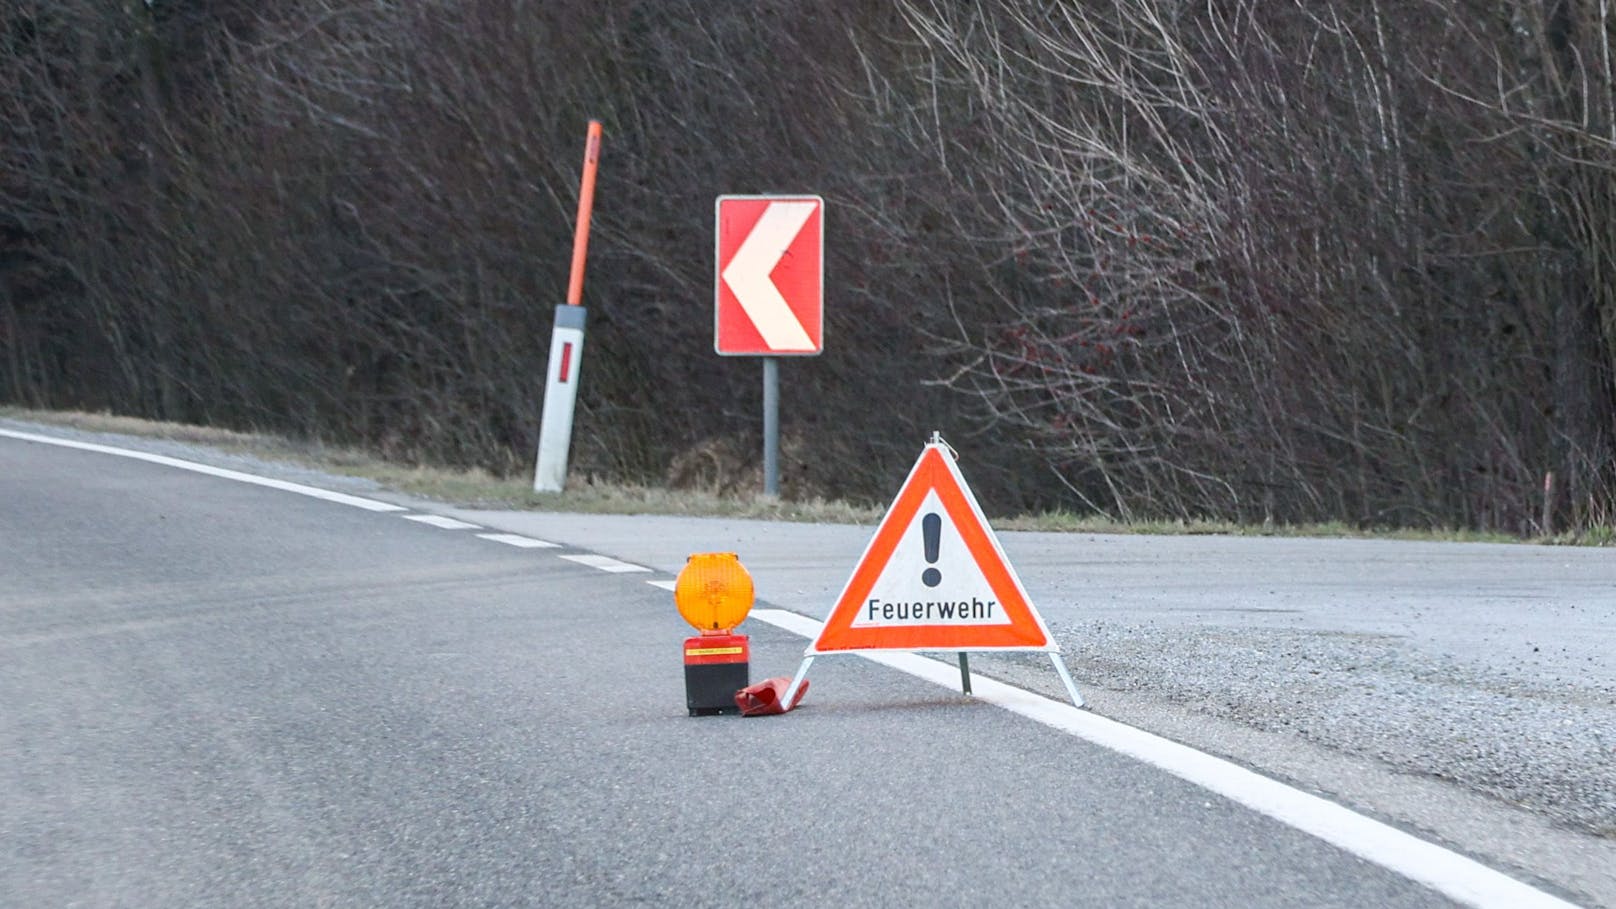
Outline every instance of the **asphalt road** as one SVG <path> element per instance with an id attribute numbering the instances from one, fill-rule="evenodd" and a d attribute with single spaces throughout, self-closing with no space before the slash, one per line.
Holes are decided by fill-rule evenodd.
<path id="1" fill-rule="evenodd" d="M 545 536 L 563 547 L 523 550 L 455 530 L 124 459 L 0 438 L 0 905 L 28 906 L 715 905 L 1448 905 L 1439 894 L 1163 772 L 1003 711 L 852 658 L 816 676 L 806 708 L 770 721 L 685 716 L 678 643 L 686 633 L 665 592 L 646 584 L 675 566 L 624 547 L 606 552 L 662 570 L 614 574 L 558 557 L 598 547 L 575 520 Z M 803 649 L 802 638 L 750 622 L 756 675 L 789 672 Z M 653 521 L 637 523 L 636 547 L 687 551 L 702 541 Z M 840 585 L 845 564 L 800 591 Z M 763 596 L 787 607 L 795 594 L 782 587 Z M 770 578 L 768 558 L 748 563 Z"/>

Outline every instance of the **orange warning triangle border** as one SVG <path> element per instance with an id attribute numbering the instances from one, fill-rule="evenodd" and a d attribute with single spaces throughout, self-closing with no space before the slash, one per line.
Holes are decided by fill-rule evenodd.
<path id="1" fill-rule="evenodd" d="M 1056 653 L 1059 649 L 1025 591 L 945 445 L 935 441 L 926 445 L 875 533 L 814 642 L 805 651 L 806 656 L 864 650 L 957 651 L 1018 650 Z M 852 626 L 854 620 L 929 492 L 936 493 L 955 529 L 1010 620 L 1009 624 L 959 625 Z"/>

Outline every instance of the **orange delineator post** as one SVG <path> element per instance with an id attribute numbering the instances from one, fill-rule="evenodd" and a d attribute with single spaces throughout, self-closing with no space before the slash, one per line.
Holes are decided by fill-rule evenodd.
<path id="1" fill-rule="evenodd" d="M 570 279 L 565 303 L 556 306 L 533 487 L 538 492 L 561 492 L 565 486 L 575 404 L 584 344 L 584 332 L 587 310 L 581 304 L 596 174 L 600 155 L 602 123 L 592 119 L 588 125 L 586 148 L 581 182 Z"/>
<path id="2" fill-rule="evenodd" d="M 594 190 L 599 159 L 602 125 L 599 120 L 590 120 L 588 126 L 586 147 L 582 173 L 569 285 L 566 301 L 571 306 L 581 305 L 581 300 L 593 203 Z"/>

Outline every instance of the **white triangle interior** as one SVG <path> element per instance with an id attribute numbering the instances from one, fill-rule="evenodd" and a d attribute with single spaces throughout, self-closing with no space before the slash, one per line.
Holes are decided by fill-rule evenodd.
<path id="1" fill-rule="evenodd" d="M 983 572 L 973 558 L 934 489 L 927 494 L 897 543 L 886 565 L 859 608 L 851 627 L 923 625 L 1004 625 L 1012 622 Z M 940 516 L 936 560 L 929 562 L 923 520 L 931 513 Z M 935 587 L 926 583 L 928 569 L 934 569 L 941 577 L 933 576 Z"/>

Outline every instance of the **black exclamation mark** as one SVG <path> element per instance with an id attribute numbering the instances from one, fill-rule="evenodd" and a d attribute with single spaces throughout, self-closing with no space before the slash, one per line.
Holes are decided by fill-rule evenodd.
<path id="1" fill-rule="evenodd" d="M 926 561 L 933 564 L 938 560 L 940 541 L 941 519 L 938 513 L 929 513 L 923 517 L 922 526 Z M 922 582 L 929 587 L 936 587 L 941 582 L 942 574 L 936 567 L 929 567 L 922 573 Z"/>

